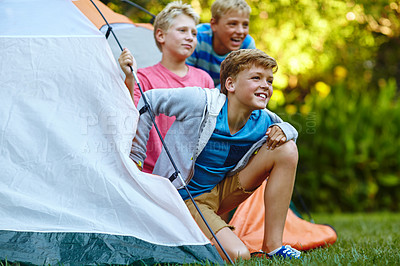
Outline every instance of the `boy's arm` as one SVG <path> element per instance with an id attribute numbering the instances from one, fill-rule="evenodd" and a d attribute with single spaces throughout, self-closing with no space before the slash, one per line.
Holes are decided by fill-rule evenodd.
<path id="1" fill-rule="evenodd" d="M 137 65 L 135 59 L 127 48 L 124 48 L 120 56 L 119 55 L 118 61 L 122 70 L 126 77 L 125 80 L 125 84 L 129 90 L 129 91 L 131 95 L 133 101 L 134 99 L 134 85 L 135 83 L 134 76 L 131 70 L 131 66 L 133 71 L 137 72 Z"/>
<path id="2" fill-rule="evenodd" d="M 187 88 L 167 89 L 155 89 L 147 91 L 144 94 L 153 112 L 154 116 L 158 116 L 160 114 L 164 114 L 168 116 L 175 116 L 177 120 L 182 120 L 197 116 L 201 117 L 203 115 L 206 103 L 206 94 L 203 88 L 195 87 L 185 87 Z M 153 125 L 149 112 L 149 109 L 140 116 L 140 117 L 137 127 L 137 132 L 132 144 L 130 157 L 138 166 L 143 167 L 142 163 L 143 163 L 146 157 L 146 147 L 149 136 L 149 133 Z M 140 110 L 144 105 L 144 99 L 141 97 L 138 104 L 137 109 Z"/>
<path id="3" fill-rule="evenodd" d="M 153 89 L 145 92 L 144 94 L 155 116 L 162 114 L 169 116 L 175 116 L 177 120 L 182 120 L 194 116 L 201 116 L 206 103 L 206 94 L 202 88 L 198 87 L 185 87 L 183 88 L 161 89 Z M 137 108 L 139 110 L 145 105 L 143 97 L 139 101 Z M 151 119 L 147 112 L 141 115 L 140 119 Z"/>
<path id="4" fill-rule="evenodd" d="M 290 140 L 294 140 L 296 142 L 298 136 L 298 132 L 297 131 L 290 123 L 284 122 L 283 121 L 279 116 L 267 109 L 265 109 L 269 115 L 273 123 L 269 128 L 266 133 L 269 137 L 267 141 L 267 146 L 269 147 L 273 147 L 278 146 L 283 143 Z M 284 134 L 286 138 L 282 139 L 282 135 L 279 134 Z M 279 127 L 279 131 L 278 129 L 277 127 Z"/>

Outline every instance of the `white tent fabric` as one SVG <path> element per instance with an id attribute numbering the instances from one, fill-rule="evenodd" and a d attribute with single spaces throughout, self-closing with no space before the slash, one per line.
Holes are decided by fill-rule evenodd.
<path id="1" fill-rule="evenodd" d="M 166 178 L 142 173 L 129 158 L 131 141 L 135 133 L 138 113 L 125 86 L 104 35 L 68 0 L 0 0 L 0 109 L 0 230 L 23 232 L 76 232 L 131 236 L 153 244 L 170 246 L 193 245 L 209 245 L 209 241 L 198 228 L 176 190 Z"/>
<path id="2" fill-rule="evenodd" d="M 143 27 L 136 26 L 132 24 L 126 24 L 120 23 L 118 24 L 112 24 L 112 28 L 118 39 L 123 48 L 128 48 L 132 53 L 137 63 L 138 68 L 142 68 L 154 65 L 160 61 L 162 55 L 160 51 L 157 47 L 153 35 L 153 31 Z M 110 34 L 108 38 L 108 42 L 110 46 L 115 59 L 118 60 L 118 58 L 121 53 L 120 47 L 118 45 L 114 37 Z M 104 26 L 100 29 L 104 34 L 107 32 L 108 26 Z"/>

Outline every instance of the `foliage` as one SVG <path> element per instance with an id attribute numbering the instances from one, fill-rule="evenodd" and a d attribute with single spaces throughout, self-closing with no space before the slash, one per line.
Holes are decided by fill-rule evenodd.
<path id="1" fill-rule="evenodd" d="M 113 10 L 118 13 L 124 14 L 130 18 L 133 22 L 138 23 L 150 23 L 152 18 L 152 17 L 133 5 L 130 4 L 121 0 L 100 0 Z M 135 4 L 145 9 L 154 15 L 157 15 L 171 0 L 130 0 Z"/>
<path id="2" fill-rule="evenodd" d="M 400 196 L 398 192 L 400 188 L 400 141 L 400 103 L 396 90 L 396 84 L 393 79 L 375 91 L 367 91 L 347 90 L 342 85 L 338 85 L 332 89 L 331 93 L 323 98 L 315 88 L 305 100 L 311 111 L 306 115 L 293 115 L 285 118 L 298 129 L 299 133 L 298 147 L 300 156 L 296 186 L 311 209 L 318 211 L 400 210 Z"/>
<path id="3" fill-rule="evenodd" d="M 277 59 L 279 66 L 279 70 L 274 80 L 274 93 L 268 107 L 280 114 L 286 120 L 293 123 L 300 131 L 299 144 L 300 160 L 297 186 L 312 210 L 400 210 L 400 196 L 396 192 L 400 185 L 399 121 L 400 117 L 398 94 L 400 88 L 400 1 L 396 0 L 278 0 L 274 1 L 254 0 L 246 0 L 252 8 L 250 20 L 250 33 L 256 41 L 256 46 Z M 138 9 L 118 0 L 101 0 L 114 10 L 129 16 L 135 22 L 149 22 L 151 17 Z M 211 16 L 210 7 L 214 0 L 182 0 L 191 4 L 201 16 L 201 22 L 208 22 Z M 133 1 L 156 15 L 170 0 L 137 0 Z"/>
<path id="4" fill-rule="evenodd" d="M 322 80 L 329 84 L 333 81 L 335 75 L 334 68 L 339 65 L 345 68 L 347 74 L 352 76 L 349 80 L 351 87 L 361 81 L 369 82 L 369 76 L 364 81 L 364 72 L 371 69 L 375 63 L 375 56 L 380 45 L 386 42 L 391 38 L 398 38 L 400 31 L 399 15 L 400 11 L 398 4 L 390 5 L 388 1 L 367 1 L 309 0 L 295 1 L 285 0 L 268 2 L 253 0 L 252 4 L 258 8 L 252 13 L 251 23 L 252 31 L 263 33 L 257 35 L 257 46 L 266 51 L 276 58 L 280 64 L 282 77 L 278 84 L 279 88 L 294 88 L 304 94 L 310 86 L 318 80 Z M 288 102 L 301 99 L 296 93 Z"/>

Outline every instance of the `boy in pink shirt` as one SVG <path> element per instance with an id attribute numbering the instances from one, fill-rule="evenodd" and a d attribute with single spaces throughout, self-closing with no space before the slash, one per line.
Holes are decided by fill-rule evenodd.
<path id="1" fill-rule="evenodd" d="M 196 26 L 199 20 L 198 14 L 187 4 L 182 4 L 179 0 L 168 4 L 157 16 L 154 23 L 154 36 L 156 43 L 162 54 L 162 58 L 160 62 L 153 66 L 145 68 L 139 69 L 137 73 L 143 91 L 154 89 L 186 87 L 190 87 L 195 86 L 205 88 L 214 88 L 214 84 L 209 74 L 204 71 L 188 65 L 184 62 L 192 54 L 197 44 L 197 31 Z M 119 58 L 119 62 L 122 69 L 126 76 L 125 82 L 136 106 L 141 96 L 141 94 L 129 67 L 135 64 L 133 57 L 128 49 L 124 49 Z M 147 156 L 144 165 L 139 165 L 146 173 L 152 173 L 155 164 L 162 150 L 162 144 L 153 125 L 153 127 L 150 132 L 149 140 L 147 144 Z M 156 118 L 156 122 L 159 128 L 163 138 L 174 121 L 175 117 L 169 117 L 161 115 Z"/>

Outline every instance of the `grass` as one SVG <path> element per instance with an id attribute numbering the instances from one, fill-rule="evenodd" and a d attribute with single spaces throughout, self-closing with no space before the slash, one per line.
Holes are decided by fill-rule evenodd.
<path id="1" fill-rule="evenodd" d="M 400 265 L 400 213 L 373 213 L 369 214 L 363 213 L 355 214 L 314 214 L 313 217 L 316 222 L 322 224 L 326 223 L 332 225 L 336 230 L 338 234 L 338 239 L 336 243 L 329 247 L 308 251 L 303 254 L 303 260 L 263 259 L 255 258 L 248 261 L 239 261 L 235 264 L 239 266 L 268 265 L 368 265 Z M 5 262 L 0 265 L 19 265 Z"/>
<path id="2" fill-rule="evenodd" d="M 355 214 L 314 214 L 313 217 L 317 223 L 332 225 L 336 230 L 338 234 L 338 239 L 336 243 L 329 247 L 309 251 L 303 254 L 303 261 L 295 260 L 283 260 L 253 259 L 249 261 L 239 261 L 236 265 L 287 265 L 400 265 L 400 213 L 373 213 L 369 214 L 361 213 Z"/>

